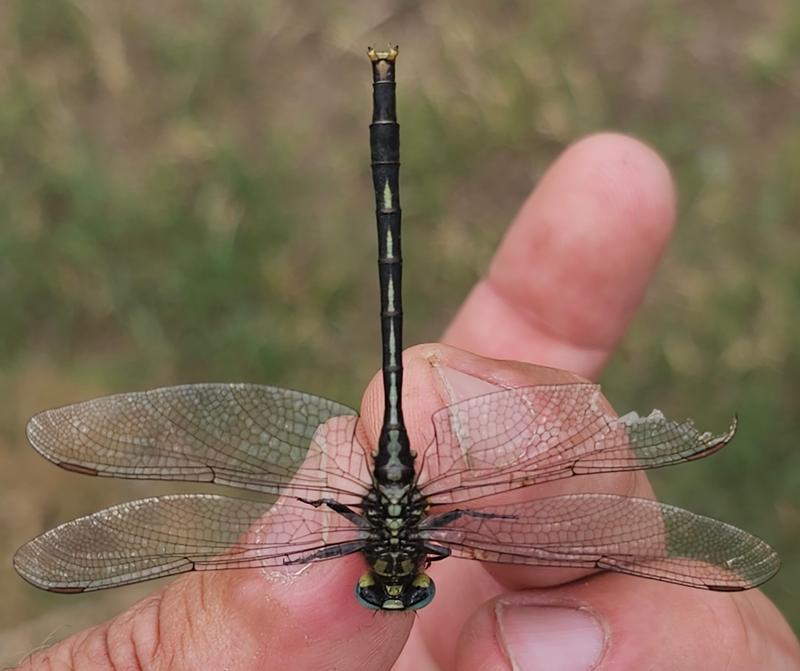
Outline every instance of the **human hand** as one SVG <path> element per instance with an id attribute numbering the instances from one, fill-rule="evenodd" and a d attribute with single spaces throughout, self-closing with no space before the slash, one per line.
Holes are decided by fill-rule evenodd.
<path id="1" fill-rule="evenodd" d="M 181 577 L 111 621 L 85 631 L 31 657 L 21 668 L 114 669 L 460 669 L 517 668 L 557 670 L 582 669 L 800 669 L 800 649 L 783 617 L 760 592 L 714 593 L 690 590 L 615 574 L 601 574 L 565 585 L 579 574 L 562 570 L 489 566 L 476 562 L 445 560 L 430 569 L 439 589 L 433 603 L 415 617 L 409 613 L 373 613 L 356 604 L 352 588 L 365 566 L 358 555 L 312 565 L 296 577 L 278 582 L 258 570 L 196 573 Z M 547 364 L 593 378 L 599 372 L 633 315 L 669 235 L 674 215 L 672 187 L 666 168 L 652 152 L 629 138 L 602 134 L 576 144 L 553 166 L 521 211 L 498 252 L 488 276 L 473 291 L 445 335 L 444 342 L 488 356 Z M 571 379 L 571 374 L 522 364 L 487 360 L 445 346 L 423 345 L 406 352 L 405 413 L 412 441 L 430 433 L 430 412 L 487 384 L 502 382 L 519 385 Z M 646 496 L 651 492 L 642 472 L 564 480 L 537 488 L 536 496 L 592 488 Z M 374 439 L 382 418 L 382 391 L 374 379 L 365 395 L 361 414 L 367 431 Z"/>

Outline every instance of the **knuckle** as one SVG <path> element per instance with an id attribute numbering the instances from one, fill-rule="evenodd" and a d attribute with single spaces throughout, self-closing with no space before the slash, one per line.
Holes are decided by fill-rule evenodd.
<path id="1" fill-rule="evenodd" d="M 163 617 L 163 594 L 159 593 L 143 600 L 111 621 L 98 625 L 58 643 L 51 647 L 34 653 L 17 668 L 21 671 L 87 671 L 94 670 L 129 671 L 157 671 L 180 668 L 175 663 L 176 657 L 165 648 L 161 637 Z"/>
<path id="2" fill-rule="evenodd" d="M 157 671 L 164 668 L 160 662 L 160 603 L 162 599 L 160 593 L 143 600 L 107 625 L 105 637 L 110 665 L 115 671 Z"/>

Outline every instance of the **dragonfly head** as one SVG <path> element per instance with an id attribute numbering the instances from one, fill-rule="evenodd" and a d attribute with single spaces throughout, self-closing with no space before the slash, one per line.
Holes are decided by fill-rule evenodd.
<path id="1" fill-rule="evenodd" d="M 433 580 L 424 573 L 419 573 L 408 583 L 386 583 L 371 573 L 366 573 L 359 579 L 355 590 L 357 599 L 361 605 L 374 610 L 389 610 L 393 611 L 414 610 L 422 608 L 431 602 L 435 594 L 435 586 Z"/>

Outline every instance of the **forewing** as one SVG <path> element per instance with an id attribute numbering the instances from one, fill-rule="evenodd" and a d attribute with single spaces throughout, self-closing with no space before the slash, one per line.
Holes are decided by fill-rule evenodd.
<path id="1" fill-rule="evenodd" d="M 42 412 L 31 419 L 26 430 L 30 443 L 44 456 L 64 468 L 93 475 L 129 478 L 210 482 L 276 494 L 289 490 L 300 497 L 347 492 L 361 496 L 370 480 L 366 454 L 355 439 L 356 413 L 351 408 L 320 397 L 282 388 L 249 384 L 196 384 L 114 395 Z M 347 421 L 325 423 L 333 417 L 350 416 Z"/>
<path id="2" fill-rule="evenodd" d="M 576 494 L 546 498 L 518 504 L 480 507 L 479 516 L 464 515 L 446 525 L 436 525 L 436 517 L 430 518 L 423 536 L 451 549 L 453 556 L 499 563 L 609 570 L 693 587 L 724 591 L 735 591 L 755 587 L 772 577 L 779 568 L 779 557 L 769 545 L 744 531 L 720 521 L 651 500 L 604 494 Z"/>
<path id="3" fill-rule="evenodd" d="M 120 504 L 63 524 L 37 537 L 19 549 L 14 558 L 15 568 L 23 578 L 38 587 L 57 592 L 79 592 L 103 589 L 196 570 L 269 567 L 315 560 L 324 548 L 326 558 L 355 551 L 360 543 L 359 529 L 342 516 L 323 507 L 317 508 L 295 501 L 282 499 L 275 503 L 252 501 L 207 494 L 191 494 L 149 498 Z"/>
<path id="4" fill-rule="evenodd" d="M 432 505 L 456 503 L 574 475 L 655 468 L 703 457 L 721 448 L 732 438 L 736 427 L 735 419 L 727 432 L 717 436 L 699 432 L 691 421 L 677 422 L 666 419 L 658 410 L 642 418 L 633 412 L 618 418 L 606 409 L 598 385 L 579 384 L 545 385 L 507 389 L 463 401 L 444 408 L 433 415 L 435 439 L 422 458 L 418 483 Z"/>

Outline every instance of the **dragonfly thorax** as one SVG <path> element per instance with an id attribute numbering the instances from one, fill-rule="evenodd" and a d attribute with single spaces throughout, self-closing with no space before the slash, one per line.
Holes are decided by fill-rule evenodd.
<path id="1" fill-rule="evenodd" d="M 356 594 L 360 602 L 367 607 L 384 610 L 407 610 L 420 608 L 429 603 L 434 595 L 433 581 L 422 571 L 428 557 L 424 542 L 420 535 L 420 525 L 426 514 L 427 502 L 414 485 L 378 485 L 366 495 L 362 504 L 368 534 L 363 553 L 371 570 L 358 581 Z"/>

